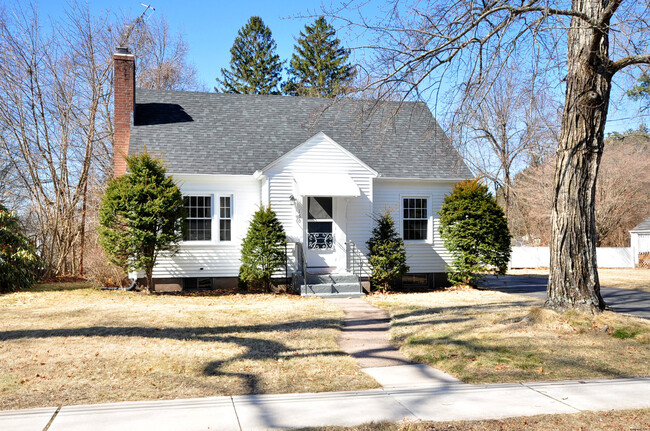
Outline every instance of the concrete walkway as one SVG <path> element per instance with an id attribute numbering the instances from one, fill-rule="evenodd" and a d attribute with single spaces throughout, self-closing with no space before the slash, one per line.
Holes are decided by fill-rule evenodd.
<path id="1" fill-rule="evenodd" d="M 336 299 L 346 313 L 346 323 L 341 336 L 341 347 L 358 359 L 364 371 L 381 383 L 384 389 L 349 392 L 231 396 L 181 400 L 132 402 L 95 405 L 69 406 L 0 412 L 0 431 L 87 431 L 139 430 L 144 431 L 245 430 L 286 429 L 334 425 L 351 426 L 373 421 L 419 421 L 472 420 L 559 413 L 574 413 L 585 410 L 605 410 L 631 408 L 650 408 L 650 378 L 477 385 L 464 384 L 453 377 L 425 365 L 412 364 L 390 344 L 388 336 L 388 315 L 361 299 Z"/>
<path id="2" fill-rule="evenodd" d="M 547 276 L 530 276 L 510 275 L 497 277 L 490 275 L 485 278 L 481 284 L 481 288 L 496 290 L 507 293 L 513 293 L 537 298 L 543 300 L 547 298 L 546 292 L 548 280 Z M 606 303 L 613 311 L 630 314 L 643 318 L 650 319 L 650 293 L 636 290 L 624 289 L 601 286 L 601 293 Z"/>
<path id="3" fill-rule="evenodd" d="M 448 374 L 427 365 L 412 363 L 398 351 L 396 347 L 390 343 L 390 317 L 388 312 L 372 305 L 362 298 L 327 299 L 343 309 L 345 316 L 344 327 L 340 337 L 339 344 L 343 351 L 356 358 L 363 371 L 367 373 L 385 388 L 413 388 L 423 386 L 446 386 L 452 384 L 462 384 L 459 380 Z"/>

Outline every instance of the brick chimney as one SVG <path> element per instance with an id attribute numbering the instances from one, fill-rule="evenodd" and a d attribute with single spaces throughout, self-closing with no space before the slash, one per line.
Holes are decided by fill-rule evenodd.
<path id="1" fill-rule="evenodd" d="M 118 47 L 113 57 L 114 61 L 114 176 L 117 177 L 126 173 L 126 156 L 128 156 L 131 127 L 133 123 L 133 115 L 135 104 L 135 60 L 134 55 L 130 53 L 128 48 L 124 47 Z"/>

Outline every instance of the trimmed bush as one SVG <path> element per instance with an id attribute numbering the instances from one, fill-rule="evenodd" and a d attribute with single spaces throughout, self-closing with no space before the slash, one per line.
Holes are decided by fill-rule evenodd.
<path id="1" fill-rule="evenodd" d="M 455 285 L 466 284 L 472 286 L 476 286 L 480 277 L 477 273 L 488 272 L 492 271 L 498 274 L 505 274 L 510 257 L 511 249 L 509 229 L 503 211 L 485 185 L 480 184 L 477 179 L 457 183 L 451 193 L 445 197 L 440 213 L 440 225 L 439 230 L 445 246 L 453 256 L 453 261 L 448 267 L 450 281 Z"/>
<path id="2" fill-rule="evenodd" d="M 136 270 L 144 270 L 147 278 L 147 291 L 153 291 L 152 272 L 159 254 L 164 251 L 173 254 L 178 251 L 178 244 L 182 240 L 186 214 L 182 195 L 172 178 L 166 176 L 166 171 L 161 161 L 152 158 L 147 152 L 127 158 L 128 173 L 110 181 L 105 193 L 100 211 L 100 243 L 111 263 L 123 268 L 127 271 Z"/>
<path id="3" fill-rule="evenodd" d="M 403 239 L 399 235 L 395 227 L 395 223 L 389 211 L 387 210 L 374 220 L 376 224 L 373 229 L 371 238 L 366 242 L 369 252 L 369 264 L 372 269 L 371 277 L 373 286 L 384 292 L 390 290 L 393 285 L 400 277 L 408 272 L 410 268 L 406 264 L 406 253 Z"/>
<path id="4" fill-rule="evenodd" d="M 37 255 L 33 246 L 20 228 L 17 218 L 7 208 L 0 204 L 0 293 L 4 293 L 32 287 L 38 280 L 38 272 L 41 265 L 41 261 Z"/>
<path id="5" fill-rule="evenodd" d="M 272 288 L 271 278 L 274 272 L 283 267 L 286 261 L 285 247 L 286 243 L 286 235 L 283 227 L 275 213 L 270 207 L 261 206 L 253 216 L 246 236 L 242 243 L 241 256 L 241 264 L 239 277 L 240 287 L 261 287 L 270 292 Z"/>

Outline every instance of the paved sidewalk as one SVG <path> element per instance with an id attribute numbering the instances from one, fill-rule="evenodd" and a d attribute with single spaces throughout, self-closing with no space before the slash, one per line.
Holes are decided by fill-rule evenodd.
<path id="1" fill-rule="evenodd" d="M 429 420 L 434 421 L 487 419 L 557 413 L 574 413 L 584 410 L 602 410 L 650 407 L 650 379 L 627 379 L 514 384 L 475 385 L 455 384 L 413 388 L 374 390 L 351 392 L 220 397 L 184 400 L 133 402 L 97 405 L 65 406 L 55 416 L 56 408 L 0 412 L 0 431 L 43 431 L 51 419 L 50 431 L 121 431 L 136 430 L 140 431 L 247 430 L 283 429 L 332 425 L 351 426 L 373 421 Z"/>

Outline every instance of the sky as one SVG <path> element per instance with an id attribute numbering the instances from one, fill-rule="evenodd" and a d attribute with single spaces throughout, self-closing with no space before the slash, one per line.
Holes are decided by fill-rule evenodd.
<path id="1" fill-rule="evenodd" d="M 209 1 L 187 0 L 87 0 L 92 11 L 109 10 L 116 12 L 120 11 L 126 16 L 135 19 L 145 10 L 143 4 L 150 4 L 156 11 L 147 11 L 147 16 L 153 18 L 165 15 L 172 31 L 178 31 L 182 33 L 190 48 L 189 62 L 195 65 L 199 74 L 199 78 L 210 90 L 214 87 L 221 68 L 227 68 L 230 60 L 230 50 L 239 29 L 244 26 L 250 17 L 254 15 L 260 16 L 271 30 L 278 47 L 277 52 L 284 61 L 290 59 L 295 41 L 305 24 L 313 22 L 314 18 L 303 19 L 295 17 L 299 15 L 307 16 L 320 10 L 321 2 L 312 0 L 277 0 L 255 1 L 239 0 L 229 1 L 217 0 Z M 65 0 L 40 0 L 39 9 L 44 16 L 57 16 L 66 5 Z"/>
<path id="2" fill-rule="evenodd" d="M 136 19 L 146 8 L 141 3 L 150 4 L 155 10 L 152 16 L 150 11 L 146 16 L 159 17 L 163 15 L 167 18 L 171 30 L 182 33 L 190 48 L 188 61 L 196 66 L 199 79 L 207 90 L 212 90 L 220 73 L 220 68 L 227 68 L 230 61 L 230 49 L 239 29 L 254 15 L 259 15 L 270 29 L 277 44 L 277 52 L 282 60 L 290 60 L 296 39 L 306 23 L 311 23 L 321 10 L 321 5 L 335 6 L 340 2 L 336 0 L 215 0 L 209 1 L 195 0 L 87 0 L 92 12 L 110 10 L 115 13 Z M 639 117 L 638 105 L 624 96 L 624 89 L 615 89 L 611 102 L 606 132 L 622 132 L 631 128 L 637 128 L 641 120 L 648 123 L 648 116 Z M 55 17 L 63 12 L 67 4 L 66 0 L 41 0 L 37 3 L 42 17 L 50 16 Z M 339 32 L 338 36 L 346 47 L 353 47 L 360 43 L 344 32 Z M 382 2 L 375 2 L 365 9 L 366 13 L 372 14 L 376 4 Z M 435 115 L 441 115 L 435 111 L 440 107 L 430 106 Z"/>

